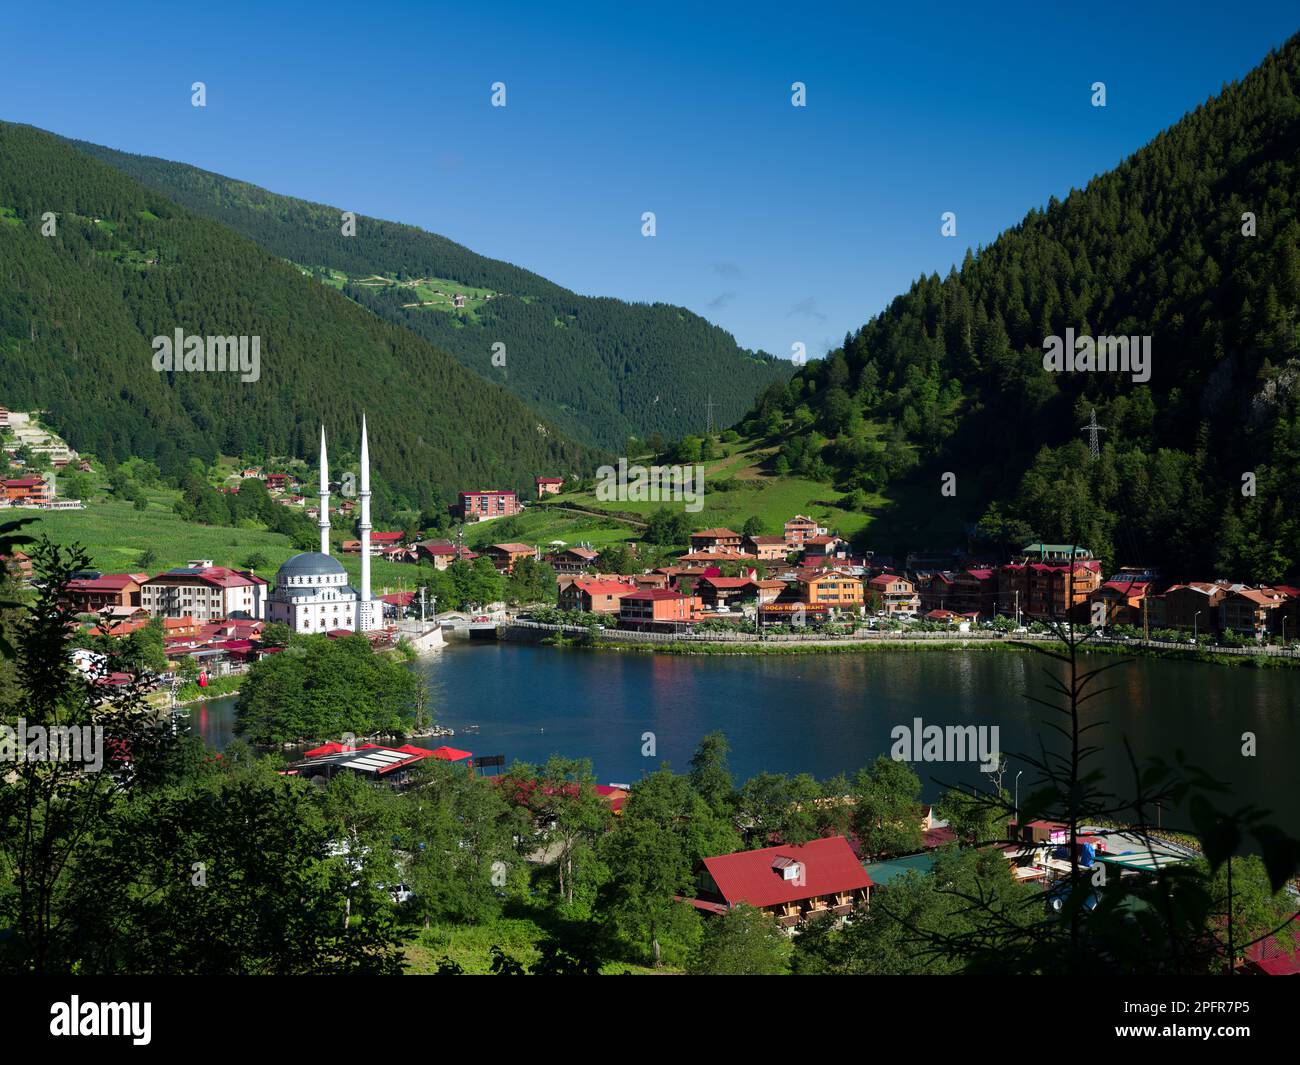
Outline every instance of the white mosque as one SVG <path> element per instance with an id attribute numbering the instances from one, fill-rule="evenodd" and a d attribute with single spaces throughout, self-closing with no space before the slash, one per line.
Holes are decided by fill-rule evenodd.
<path id="1" fill-rule="evenodd" d="M 267 600 L 267 620 L 287 624 L 297 633 L 322 633 L 343 629 L 362 633 L 381 627 L 382 605 L 371 597 L 370 500 L 368 444 L 364 413 L 362 418 L 360 464 L 360 490 L 361 588 L 359 592 L 350 586 L 343 564 L 329 555 L 329 484 L 325 432 L 321 429 L 319 508 L 320 551 L 300 553 L 289 558 L 277 571 L 275 586 Z"/>

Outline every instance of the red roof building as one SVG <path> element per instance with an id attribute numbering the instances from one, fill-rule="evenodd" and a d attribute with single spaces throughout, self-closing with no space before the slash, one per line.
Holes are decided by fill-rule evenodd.
<path id="1" fill-rule="evenodd" d="M 730 609 L 729 604 L 758 598 L 758 585 L 750 578 L 740 577 L 705 576 L 700 579 L 697 586 L 703 605 L 712 608 L 726 605 Z"/>
<path id="2" fill-rule="evenodd" d="M 829 918 L 839 923 L 859 905 L 868 905 L 872 881 L 843 836 L 834 836 L 798 845 L 781 845 L 704 859 L 698 895 L 691 903 L 705 912 L 722 913 L 743 903 L 772 914 L 781 927 L 789 929 L 812 920 Z"/>
<path id="3" fill-rule="evenodd" d="M 666 589 L 651 589 L 643 591 L 633 591 L 621 597 L 619 608 L 619 626 L 632 629 L 662 629 L 677 630 L 693 619 L 700 609 L 701 601 L 698 597 L 685 595 L 677 591 Z"/>
<path id="4" fill-rule="evenodd" d="M 578 574 L 586 571 L 595 564 L 600 552 L 581 546 L 573 546 L 549 553 L 544 556 L 544 561 L 551 565 L 557 574 Z"/>
<path id="5" fill-rule="evenodd" d="M 622 598 L 636 591 L 630 584 L 618 581 L 577 578 L 560 591 L 559 602 L 562 609 L 615 615 L 619 611 Z"/>
<path id="6" fill-rule="evenodd" d="M 370 779 L 398 785 L 406 782 L 411 767 L 426 759 L 440 757 L 436 751 L 408 744 L 394 748 L 369 743 L 351 747 L 331 742 L 306 752 L 304 759 L 291 765 L 298 775 L 310 778 L 318 777 L 329 780 L 343 770 L 357 772 Z"/>
<path id="7" fill-rule="evenodd" d="M 152 615 L 173 618 L 190 615 L 202 622 L 228 618 L 255 620 L 263 618 L 267 582 L 251 573 L 203 563 L 168 570 L 141 583 L 141 603 Z"/>
<path id="8" fill-rule="evenodd" d="M 689 537 L 691 551 L 705 551 L 728 550 L 740 552 L 743 541 L 743 535 L 726 528 L 715 527 L 691 533 Z"/>
<path id="9" fill-rule="evenodd" d="M 97 574 L 93 577 L 75 578 L 69 581 L 66 587 L 67 595 L 73 610 L 83 613 L 96 613 L 107 607 L 129 607 L 141 605 L 141 582 L 148 580 L 148 573 L 124 573 L 120 574 Z"/>
<path id="10" fill-rule="evenodd" d="M 536 559 L 538 554 L 537 549 L 528 545 L 516 542 L 490 545 L 484 551 L 492 560 L 494 565 L 498 572 L 511 573 L 516 562 L 526 558 Z"/>

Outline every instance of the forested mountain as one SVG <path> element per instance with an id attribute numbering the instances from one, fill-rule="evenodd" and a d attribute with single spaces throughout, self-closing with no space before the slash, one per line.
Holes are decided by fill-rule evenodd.
<path id="1" fill-rule="evenodd" d="M 446 238 L 409 226 L 357 215 L 355 236 L 343 236 L 340 209 L 296 199 L 180 163 L 124 153 L 83 142 L 72 142 L 182 205 L 231 227 L 276 255 L 316 271 L 332 272 L 346 294 L 388 321 L 402 325 L 451 353 L 472 369 L 504 385 L 575 438 L 620 451 L 628 437 L 676 437 L 706 428 L 708 398 L 712 394 L 714 425 L 729 425 L 743 414 L 766 383 L 789 377 L 789 363 L 738 348 L 732 335 L 682 307 L 580 296 L 526 270 L 478 255 Z M 421 305 L 410 287 L 363 283 L 372 275 L 403 281 L 435 277 L 492 294 L 452 313 Z M 492 344 L 505 344 L 505 367 L 492 363 Z"/>
<path id="2" fill-rule="evenodd" d="M 415 507 L 450 501 L 460 488 L 487 486 L 530 488 L 533 476 L 591 468 L 591 454 L 498 385 L 488 383 L 424 340 L 377 317 L 224 225 L 191 212 L 114 168 L 79 152 L 59 137 L 28 127 L 0 122 L 0 403 L 14 409 L 46 408 L 49 422 L 73 446 L 111 461 L 136 456 L 154 460 L 166 474 L 179 474 L 192 456 L 210 462 L 218 453 L 315 456 L 321 421 L 327 425 L 336 458 L 356 449 L 362 409 L 369 413 L 371 453 L 381 490 L 401 493 Z M 261 336 L 260 378 L 246 383 L 230 372 L 157 372 L 152 339 L 179 329 L 191 336 Z M 55 214 L 56 234 L 42 236 L 42 216 Z"/>
<path id="3" fill-rule="evenodd" d="M 1296 579 L 1300 556 L 1300 318 L 1300 37 L 1295 37 L 1244 79 L 1186 116 L 1116 168 L 1029 215 L 945 277 L 923 277 L 822 361 L 810 364 L 787 385 L 771 385 L 745 424 L 751 431 L 786 438 L 780 463 L 805 472 L 819 462 L 841 487 L 910 501 L 886 510 L 872 535 L 916 547 L 919 532 L 936 513 L 949 517 L 947 546 L 960 542 L 962 524 L 978 521 L 986 542 L 1008 544 L 1031 539 L 1084 543 L 1111 561 L 1161 563 L 1169 575 L 1271 580 Z M 1151 378 L 1137 384 L 1128 373 L 1044 370 L 1044 339 L 1069 329 L 1081 334 L 1152 337 Z M 1102 433 L 1100 458 L 1091 460 L 1084 428 L 1094 407 Z M 956 497 L 940 495 L 942 473 L 956 474 Z"/>

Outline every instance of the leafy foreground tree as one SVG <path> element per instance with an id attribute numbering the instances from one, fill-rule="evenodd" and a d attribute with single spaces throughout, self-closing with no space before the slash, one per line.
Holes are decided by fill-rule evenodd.
<path id="1" fill-rule="evenodd" d="M 501 787 L 538 827 L 535 843 L 539 846 L 531 857 L 542 860 L 554 878 L 555 892 L 566 916 L 590 918 L 599 886 L 608 878 L 608 870 L 597 851 L 597 845 L 610 825 L 610 809 L 595 790 L 595 782 L 589 759 L 567 759 L 556 754 L 540 769 L 525 763 L 515 763 Z"/>
<path id="2" fill-rule="evenodd" d="M 741 905 L 707 923 L 699 946 L 688 967 L 690 975 L 783 975 L 788 974 L 793 947 L 790 940 L 776 925 L 770 915 L 747 905 Z"/>
<path id="3" fill-rule="evenodd" d="M 341 847 L 310 784 L 277 775 L 268 760 L 246 756 L 206 759 L 201 770 L 121 805 L 95 858 L 81 872 L 69 901 L 84 946 L 77 969 L 85 973 L 266 974 L 392 974 L 401 970 L 392 900 L 384 891 L 385 878 L 374 874 L 375 858 L 359 862 L 357 850 Z"/>
<path id="4" fill-rule="evenodd" d="M 696 910 L 675 900 L 677 896 L 689 895 L 693 888 L 695 864 L 704 857 L 739 850 L 741 841 L 728 822 L 714 814 L 685 778 L 675 775 L 665 766 L 633 786 L 619 822 L 601 842 L 601 852 L 610 870 L 610 881 L 602 892 L 600 909 L 607 914 L 617 932 L 629 943 L 641 943 L 656 967 L 666 960 L 679 962 L 687 960 L 700 935 L 700 920 Z"/>
<path id="5" fill-rule="evenodd" d="M 12 651 L 16 668 L 8 702 L 0 709 L 0 719 L 13 733 L 0 733 L 4 771 L 0 779 L 0 922 L 12 935 L 0 938 L 0 960 L 7 971 L 42 973 L 64 968 L 72 947 L 70 896 L 82 866 L 96 853 L 100 835 L 119 797 L 118 783 L 105 760 L 127 749 L 139 758 L 157 747 L 160 733 L 144 700 L 149 683 L 138 676 L 127 686 L 109 691 L 99 687 L 71 666 L 70 641 L 77 624 L 63 592 L 75 572 L 91 567 L 89 556 L 79 548 L 63 549 L 43 539 L 32 550 L 34 572 L 40 585 L 32 604 L 18 614 Z M 21 750 L 22 737 L 43 735 L 49 742 L 38 746 L 33 738 Z M 130 788 L 130 771 L 118 764 L 123 787 Z M 99 748 L 100 766 L 87 763 L 92 749 Z"/>
<path id="6" fill-rule="evenodd" d="M 72 619 L 65 604 L 67 582 L 90 562 L 80 547 L 62 548 L 43 540 L 32 552 L 39 590 L 14 627 L 18 693 L 0 706 L 0 720 L 11 728 L 82 726 L 103 730 L 105 765 L 31 757 L 6 764 L 0 780 L 0 971 L 11 973 L 384 973 L 398 970 L 391 900 L 375 887 L 360 890 L 334 839 L 312 785 L 277 773 L 274 766 L 236 745 L 223 757 L 209 755 L 197 741 L 173 738 L 144 699 L 150 682 L 142 675 L 121 688 L 103 689 L 70 667 Z"/>
<path id="7" fill-rule="evenodd" d="M 529 835 L 527 820 L 521 811 L 507 802 L 502 789 L 486 778 L 470 775 L 461 766 L 430 759 L 421 765 L 415 775 L 415 783 L 401 798 L 401 823 L 397 835 L 407 882 L 414 894 L 407 910 L 427 927 L 434 921 L 480 923 L 495 919 L 509 900 L 527 897 L 528 875 L 514 842 Z"/>
<path id="8" fill-rule="evenodd" d="M 366 638 L 356 635 L 332 639 L 322 634 L 293 638 L 286 650 L 255 663 L 242 683 L 236 714 L 236 731 L 251 743 L 269 746 L 333 739 L 350 732 L 357 736 L 394 735 L 411 725 L 419 698 L 420 679 L 398 662 L 373 652 Z"/>

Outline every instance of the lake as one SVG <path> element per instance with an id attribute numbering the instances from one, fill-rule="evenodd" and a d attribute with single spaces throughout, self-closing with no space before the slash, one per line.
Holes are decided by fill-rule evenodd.
<path id="1" fill-rule="evenodd" d="M 427 677 L 436 721 L 457 731 L 455 737 L 421 741 L 434 747 L 445 742 L 484 755 L 539 762 L 554 753 L 590 758 L 598 781 L 630 783 L 665 760 L 683 772 L 702 734 L 721 729 L 731 744 L 731 768 L 738 781 L 761 771 L 814 774 L 818 779 L 858 769 L 892 747 L 891 730 L 920 718 L 925 726 L 998 726 L 1001 749 L 1011 765 L 1003 783 L 1010 789 L 1019 770 L 1023 795 L 1037 773 L 1016 755 L 1036 751 L 1040 740 L 1059 750 L 1065 742 L 1042 723 L 1051 713 L 1025 696 L 1050 699 L 1044 666 L 1061 676 L 1060 665 L 1035 653 L 883 650 L 828 655 L 700 656 L 582 651 L 512 643 L 455 643 L 416 666 Z M 1091 763 L 1105 769 L 1108 786 L 1132 794 L 1122 742 L 1127 737 L 1139 759 L 1183 749 L 1191 761 L 1234 787 L 1229 805 L 1253 803 L 1275 811 L 1277 823 L 1300 836 L 1300 794 L 1294 786 L 1295 757 L 1300 751 L 1300 670 L 1239 668 L 1147 658 L 1129 662 L 1101 676 L 1113 689 L 1085 705 L 1085 721 L 1108 721 L 1087 738 L 1106 749 Z M 234 698 L 193 705 L 190 723 L 209 745 L 221 748 L 233 737 Z M 944 783 L 978 783 L 982 776 L 974 762 L 914 764 L 929 800 Z M 1241 755 L 1244 732 L 1257 736 L 1257 755 Z M 1115 661 L 1110 655 L 1084 657 L 1085 669 Z M 645 733 L 653 733 L 654 756 L 642 756 Z"/>

